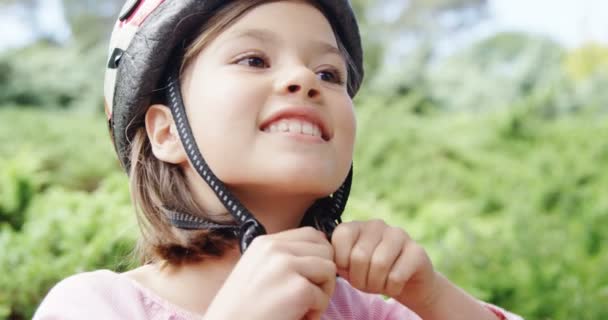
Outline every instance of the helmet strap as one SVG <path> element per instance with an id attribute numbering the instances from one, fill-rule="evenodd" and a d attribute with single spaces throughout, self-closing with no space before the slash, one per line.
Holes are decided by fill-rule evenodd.
<path id="1" fill-rule="evenodd" d="M 188 157 L 192 165 L 198 173 L 213 191 L 228 211 L 240 225 L 239 242 L 241 252 L 244 252 L 251 243 L 255 237 L 266 234 L 266 230 L 253 215 L 228 189 L 214 174 L 204 159 L 195 141 L 186 113 L 179 85 L 178 73 L 174 71 L 168 78 L 166 86 L 167 101 L 171 110 L 179 135 Z"/>
<path id="2" fill-rule="evenodd" d="M 213 191 L 217 197 L 239 225 L 238 232 L 240 250 L 244 253 L 255 237 L 268 233 L 263 226 L 212 171 L 203 157 L 194 138 L 187 116 L 181 93 L 179 81 L 179 68 L 172 67 L 166 81 L 165 87 L 166 101 L 172 113 L 180 139 L 191 163 L 197 172 Z M 312 226 L 325 233 L 330 240 L 334 229 L 341 221 L 341 215 L 345 208 L 351 188 L 353 169 L 351 165 L 347 178 L 337 191 L 327 197 L 317 200 L 307 211 L 302 222 L 302 226 Z M 201 218 L 185 213 L 175 212 L 167 218 L 177 228 L 186 229 L 217 228 L 217 224 L 206 222 Z"/>

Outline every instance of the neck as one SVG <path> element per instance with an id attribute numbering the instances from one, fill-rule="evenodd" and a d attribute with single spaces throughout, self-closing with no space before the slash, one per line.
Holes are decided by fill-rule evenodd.
<path id="1" fill-rule="evenodd" d="M 315 202 L 315 197 L 308 195 L 298 195 L 282 194 L 265 192 L 241 190 L 233 190 L 235 195 L 256 218 L 264 227 L 269 234 L 275 233 L 299 227 L 306 211 Z"/>
<path id="2" fill-rule="evenodd" d="M 317 198 L 322 197 L 309 194 L 298 194 L 282 192 L 279 190 L 266 190 L 260 191 L 262 188 L 255 186 L 249 186 L 245 187 L 231 187 L 230 189 L 237 198 L 256 218 L 265 228 L 268 233 L 275 233 L 299 227 L 305 212 L 314 202 Z M 191 190 L 198 190 L 193 196 L 200 205 L 208 212 L 218 215 L 226 211 L 224 207 L 211 189 L 198 175 L 199 174 L 188 166 L 184 171 L 191 184 Z"/>

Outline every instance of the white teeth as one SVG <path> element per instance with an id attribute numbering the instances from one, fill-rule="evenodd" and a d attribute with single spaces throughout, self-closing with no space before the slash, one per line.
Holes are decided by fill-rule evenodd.
<path id="1" fill-rule="evenodd" d="M 288 132 L 320 137 L 322 136 L 321 129 L 316 125 L 310 122 L 296 119 L 283 119 L 279 121 L 268 126 L 264 130 L 264 132 L 272 133 L 283 132 Z"/>
<path id="2" fill-rule="evenodd" d="M 289 132 L 295 133 L 299 133 L 303 132 L 301 130 L 302 126 L 300 122 L 300 121 L 295 120 L 289 122 Z"/>
<path id="3" fill-rule="evenodd" d="M 313 130 L 312 135 L 316 137 L 321 137 L 321 133 L 320 128 L 316 127 L 318 126 L 313 126 Z"/>
<path id="4" fill-rule="evenodd" d="M 307 122 L 303 122 L 302 129 L 301 133 L 308 135 L 312 135 L 313 133 L 313 126 L 312 124 Z"/>

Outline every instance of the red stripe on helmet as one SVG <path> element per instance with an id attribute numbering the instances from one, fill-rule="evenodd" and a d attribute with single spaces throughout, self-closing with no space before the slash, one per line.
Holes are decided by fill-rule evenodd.
<path id="1" fill-rule="evenodd" d="M 164 2 L 164 0 L 142 0 L 139 4 L 131 16 L 125 21 L 121 22 L 120 26 L 127 24 L 138 26 L 140 26 L 152 12 L 160 6 L 160 4 Z"/>

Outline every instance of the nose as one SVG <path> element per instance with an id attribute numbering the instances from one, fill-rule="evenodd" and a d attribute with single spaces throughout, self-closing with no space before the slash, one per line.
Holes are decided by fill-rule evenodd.
<path id="1" fill-rule="evenodd" d="M 301 95 L 307 97 L 305 98 L 316 100 L 320 98 L 321 94 L 317 78 L 315 73 L 306 67 L 300 66 L 287 72 L 283 78 L 278 84 L 278 92 L 284 95 Z"/>

